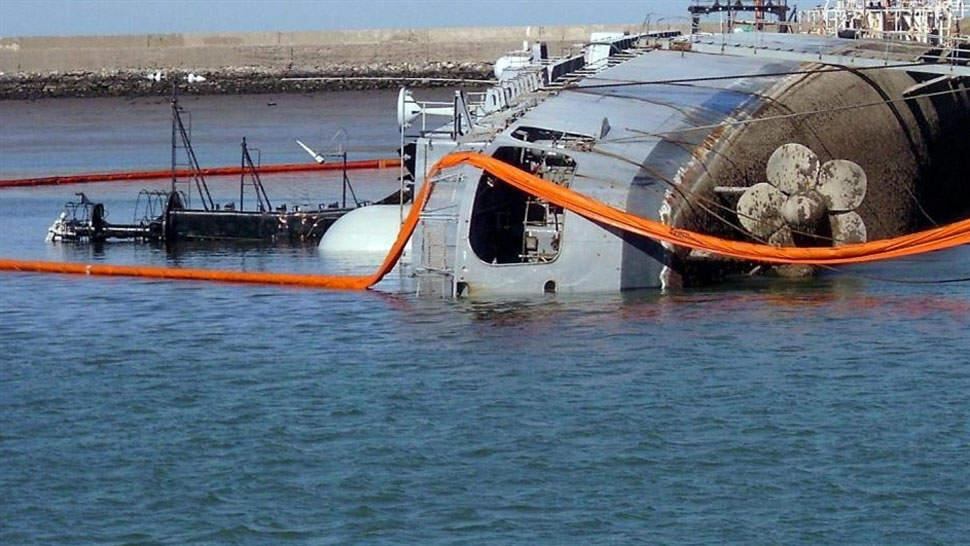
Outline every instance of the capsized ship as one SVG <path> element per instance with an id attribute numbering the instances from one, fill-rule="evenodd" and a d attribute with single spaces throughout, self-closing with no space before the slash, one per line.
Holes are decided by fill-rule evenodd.
<path id="1" fill-rule="evenodd" d="M 891 237 L 970 215 L 970 70 L 967 45 L 955 36 L 924 43 L 761 32 L 681 35 L 675 31 L 632 34 L 595 33 L 581 53 L 552 59 L 540 43 L 496 62 L 498 84 L 480 93 L 456 92 L 453 104 L 424 104 L 402 89 L 398 107 L 399 124 L 416 132 L 408 140 L 409 169 L 417 187 L 433 183 L 433 192 L 411 241 L 418 293 L 450 296 L 609 291 L 699 284 L 755 265 L 665 245 L 601 225 L 522 192 L 479 169 L 464 164 L 428 178 L 429 169 L 440 158 L 453 151 L 477 151 L 624 210 L 674 226 L 732 239 L 801 246 L 832 246 Z M 451 117 L 443 126 L 429 127 L 436 114 Z M 790 274 L 807 272 L 785 267 L 762 270 Z M 338 222 L 354 222 L 353 213 Z"/>

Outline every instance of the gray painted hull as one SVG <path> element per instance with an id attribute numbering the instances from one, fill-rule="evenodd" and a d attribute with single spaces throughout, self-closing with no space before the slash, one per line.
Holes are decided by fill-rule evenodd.
<path id="1" fill-rule="evenodd" d="M 839 110 L 837 114 L 791 115 L 854 104 L 897 99 L 908 88 L 926 79 L 913 71 L 893 70 L 806 75 L 771 75 L 820 68 L 803 55 L 808 51 L 846 51 L 845 41 L 812 37 L 782 36 L 787 55 L 730 54 L 675 51 L 666 49 L 640 50 L 617 64 L 577 80 L 568 87 L 527 94 L 519 107 L 493 113 L 480 122 L 481 128 L 434 152 L 438 157 L 453 149 L 478 151 L 498 157 L 525 148 L 532 157 L 568 157 L 572 170 L 567 184 L 574 190 L 635 214 L 675 225 L 737 239 L 748 238 L 731 215 L 735 203 L 714 193 L 714 187 L 745 187 L 764 180 L 765 165 L 771 152 L 785 142 L 800 142 L 816 151 L 821 159 L 850 159 L 865 167 L 870 179 L 870 197 L 861 213 L 875 238 L 897 235 L 926 222 L 928 205 L 939 219 L 968 212 L 966 192 L 955 204 L 952 197 L 969 153 L 970 100 L 965 81 L 953 81 L 963 93 L 878 107 Z M 513 249 L 497 250 L 518 234 L 508 216 L 521 215 L 521 196 L 507 193 L 508 211 L 479 209 L 501 207 L 500 198 L 487 196 L 495 182 L 475 168 L 459 167 L 440 176 L 414 239 L 420 292 L 447 295 L 494 295 L 554 292 L 602 292 L 701 282 L 737 268 L 740 264 L 718 260 L 696 260 L 688 252 L 624 234 L 565 211 L 557 221 L 553 249 L 535 260 L 526 241 L 518 258 Z M 573 138 L 523 140 L 522 134 L 539 129 Z M 659 85 L 623 85 L 627 82 L 701 79 L 707 81 Z"/>

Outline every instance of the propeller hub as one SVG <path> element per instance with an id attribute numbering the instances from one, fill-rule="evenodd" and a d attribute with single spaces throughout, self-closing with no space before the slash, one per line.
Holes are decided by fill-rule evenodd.
<path id="1" fill-rule="evenodd" d="M 834 246 L 865 242 L 868 237 L 864 220 L 856 211 L 862 204 L 867 192 L 868 178 L 863 168 L 853 161 L 840 159 L 829 160 L 823 164 L 811 149 L 799 143 L 788 143 L 780 146 L 771 154 L 766 165 L 767 180 L 750 186 L 741 194 L 736 206 L 739 222 L 751 235 L 772 245 L 786 247 L 795 246 L 793 232 L 814 233 L 828 223 Z"/>
<path id="2" fill-rule="evenodd" d="M 781 209 L 782 216 L 789 225 L 806 227 L 814 225 L 826 215 L 826 209 L 823 196 L 814 191 L 807 192 L 799 192 L 788 197 Z"/>

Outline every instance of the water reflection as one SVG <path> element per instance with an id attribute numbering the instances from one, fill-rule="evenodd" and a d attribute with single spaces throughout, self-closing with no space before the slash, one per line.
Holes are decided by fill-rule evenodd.
<path id="1" fill-rule="evenodd" d="M 911 286 L 890 285 L 894 290 L 864 277 L 842 276 L 796 280 L 777 278 L 753 278 L 705 288 L 664 292 L 650 289 L 602 294 L 567 295 L 563 294 L 462 300 L 456 301 L 453 308 L 475 322 L 497 327 L 519 327 L 529 324 L 557 324 L 565 320 L 572 325 L 595 325 L 605 317 L 619 317 L 624 321 L 646 323 L 731 321 L 733 316 L 743 315 L 796 320 L 800 317 L 823 314 L 831 318 L 874 316 L 925 318 L 945 316 L 958 319 L 970 317 L 970 287 L 962 286 L 941 291 L 939 285 Z"/>

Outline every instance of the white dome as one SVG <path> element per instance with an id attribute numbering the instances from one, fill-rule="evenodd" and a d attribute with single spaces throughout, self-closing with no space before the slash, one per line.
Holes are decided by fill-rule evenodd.
<path id="1" fill-rule="evenodd" d="M 319 244 L 319 250 L 325 252 L 387 253 L 399 234 L 401 217 L 399 205 L 372 205 L 355 209 L 339 219 L 326 231 Z M 405 255 L 410 254 L 410 239 L 404 251 Z M 404 216 L 410 212 L 410 205 L 404 205 Z"/>

